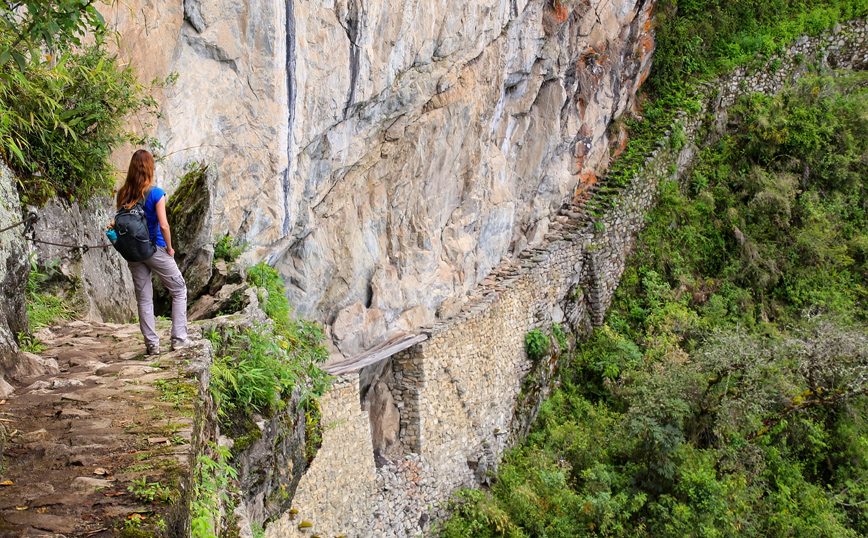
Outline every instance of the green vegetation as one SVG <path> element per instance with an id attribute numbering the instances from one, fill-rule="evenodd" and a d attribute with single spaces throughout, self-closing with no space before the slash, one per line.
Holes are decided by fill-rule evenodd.
<path id="1" fill-rule="evenodd" d="M 211 388 L 221 413 L 245 412 L 250 411 L 265 413 L 282 409 L 287 398 L 299 379 L 298 364 L 288 360 L 282 342 L 271 335 L 262 333 L 254 329 L 248 329 L 237 332 L 230 329 L 223 336 L 225 344 L 221 346 L 221 358 L 213 363 Z"/>
<path id="2" fill-rule="evenodd" d="M 216 515 L 231 502 L 228 490 L 237 474 L 230 461 L 261 438 L 263 433 L 257 424 L 255 415 L 274 417 L 292 402 L 299 407 L 289 411 L 304 411 L 305 443 L 304 449 L 307 459 L 312 460 L 321 443 L 322 425 L 317 399 L 328 389 L 330 377 L 317 366 L 329 357 L 323 344 L 324 336 L 320 327 L 313 322 L 292 318 L 282 279 L 276 271 L 264 262 L 248 269 L 248 281 L 260 289 L 260 299 L 270 323 L 252 328 L 226 328 L 205 335 L 214 344 L 215 358 L 211 370 L 210 390 L 216 403 L 221 430 L 235 440 L 232 451 L 212 447 L 213 457 L 200 457 L 194 477 L 194 494 L 191 509 L 193 520 L 193 536 L 207 538 L 216 536 Z"/>
<path id="3" fill-rule="evenodd" d="M 529 359 L 534 362 L 538 362 L 549 353 L 550 345 L 550 338 L 539 329 L 535 329 L 528 333 L 525 338 L 525 348 Z"/>
<path id="4" fill-rule="evenodd" d="M 231 262 L 238 258 L 246 249 L 246 243 L 239 243 L 233 238 L 227 234 L 215 237 L 214 250 L 214 260 L 222 259 L 227 262 Z"/>
<path id="5" fill-rule="evenodd" d="M 178 187 L 167 202 L 166 209 L 169 220 L 172 224 L 180 229 L 188 228 L 193 229 L 198 226 L 203 214 L 209 210 L 208 205 L 210 201 L 206 184 L 207 165 L 194 162 L 189 165 L 186 173 L 182 176 Z"/>
<path id="6" fill-rule="evenodd" d="M 323 394 L 328 388 L 329 378 L 317 365 L 327 361 L 328 351 L 323 347 L 324 336 L 321 329 L 316 323 L 290 317 L 289 304 L 283 289 L 283 282 L 278 272 L 263 262 L 249 269 L 249 279 L 253 284 L 266 290 L 268 298 L 264 306 L 265 312 L 274 323 L 273 331 L 260 328 L 236 331 L 231 329 L 220 335 L 208 335 L 219 351 L 212 368 L 211 390 L 223 414 L 258 412 L 268 414 L 281 409 L 294 390 L 300 391 L 302 405 Z"/>
<path id="7" fill-rule="evenodd" d="M 58 320 L 68 320 L 74 318 L 77 313 L 77 309 L 71 300 L 65 300 L 47 291 L 47 285 L 52 280 L 53 264 L 48 267 L 48 273 L 41 273 L 36 264 L 35 258 L 31 258 L 31 269 L 25 289 L 25 296 L 31 332 L 50 325 Z M 38 349 L 38 343 L 29 334 L 19 334 L 19 341 L 22 345 L 31 349 Z"/>
<path id="8" fill-rule="evenodd" d="M 566 352 L 568 348 L 568 344 L 567 335 L 560 324 L 556 323 L 553 323 L 552 328 L 552 334 L 555 339 L 558 343 L 559 348 L 561 352 Z"/>
<path id="9" fill-rule="evenodd" d="M 627 267 L 605 325 L 580 346 L 570 368 L 561 373 L 562 387 L 543 405 L 537 424 L 524 445 L 507 454 L 490 492 L 463 492 L 454 501 L 454 516 L 439 529 L 443 537 L 689 536 L 693 537 L 778 536 L 854 537 L 868 534 L 868 379 L 868 330 L 868 204 L 868 75 L 810 79 L 774 98 L 750 96 L 730 112 L 738 126 L 702 152 L 694 170 L 680 183 L 663 183 L 659 201 Z"/>
<path id="10" fill-rule="evenodd" d="M 317 401 L 313 399 L 308 406 L 305 413 L 305 453 L 308 463 L 312 462 L 323 441 L 322 437 L 324 430 L 322 422 L 322 415 L 321 410 Z"/>
<path id="11" fill-rule="evenodd" d="M 128 489 L 136 498 L 142 502 L 149 503 L 155 503 L 168 504 L 172 499 L 173 490 L 164 486 L 158 482 L 148 482 L 147 477 L 143 477 L 138 480 L 133 479 Z"/>
<path id="12" fill-rule="evenodd" d="M 865 276 L 868 236 L 865 201 L 866 154 L 868 150 L 867 77 L 863 74 L 847 77 L 809 79 L 773 98 L 756 95 L 744 100 L 731 114 L 742 121 L 738 130 L 702 152 L 698 163 L 682 186 L 669 182 L 662 184 L 659 205 L 653 215 L 643 243 L 644 266 L 629 268 L 622 281 L 625 291 L 637 293 L 643 288 L 663 295 L 666 285 L 699 301 L 707 297 L 714 315 L 706 316 L 719 324 L 737 322 L 748 328 L 765 321 L 798 319 L 804 310 L 835 313 L 862 320 L 866 301 Z M 638 304 L 624 304 L 630 322 L 644 318 L 648 310 Z"/>
<path id="13" fill-rule="evenodd" d="M 248 274 L 249 281 L 256 286 L 265 290 L 268 296 L 263 308 L 268 317 L 275 321 L 279 329 L 286 330 L 290 327 L 290 309 L 288 300 L 285 295 L 284 284 L 280 274 L 266 263 L 262 262 L 250 268 Z M 314 331 L 318 328 L 314 325 L 309 328 Z M 260 295 L 260 302 L 265 298 Z"/>
<path id="14" fill-rule="evenodd" d="M 42 49 L 54 50 L 58 48 L 66 49 L 72 46 L 81 46 L 81 38 L 88 32 L 100 36 L 105 34 L 105 21 L 94 5 L 95 0 L 53 0 L 49 3 L 42 0 L 0 1 L 0 34 L 7 36 L 0 46 L 0 66 L 4 66 L 12 59 L 21 71 L 26 70 L 28 66 L 42 61 Z"/>
<path id="15" fill-rule="evenodd" d="M 684 92 L 684 82 L 694 78 L 708 78 L 730 70 L 737 65 L 742 65 L 777 52 L 800 35 L 815 35 L 841 21 L 863 17 L 868 13 L 868 0 L 662 0 L 656 7 L 657 32 L 656 37 L 658 44 L 654 57 L 654 69 L 649 79 L 652 89 L 659 95 Z"/>
<path id="16" fill-rule="evenodd" d="M 228 462 L 231 457 L 228 449 L 209 444 L 213 456 L 200 455 L 196 462 L 193 484 L 193 497 L 190 508 L 191 520 L 191 535 L 196 538 L 217 538 L 218 533 L 215 527 L 215 522 L 221 503 L 225 505 L 231 501 L 228 494 L 231 484 L 237 477 L 237 472 Z"/>
<path id="17" fill-rule="evenodd" d="M 139 110 L 154 109 L 157 103 L 147 95 L 148 89 L 137 82 L 134 72 L 105 50 L 104 40 L 107 35 L 91 2 L 80 0 L 62 0 L 49 3 L 27 0 L 23 26 L 9 12 L 12 3 L 0 2 L 0 28 L 0 151 L 19 176 L 22 202 L 39 205 L 55 194 L 72 201 L 85 201 L 93 194 L 110 193 L 115 181 L 109 158 L 113 148 L 123 141 L 142 143 L 149 141 L 132 136 L 123 129 L 126 116 Z M 82 45 L 76 36 L 86 30 L 96 31 L 94 44 Z M 44 44 L 53 48 L 51 56 L 43 57 L 38 49 Z"/>
<path id="18" fill-rule="evenodd" d="M 158 390 L 157 400 L 165 402 L 171 402 L 174 408 L 179 410 L 185 407 L 191 408 L 197 396 L 197 387 L 189 379 L 185 379 L 180 377 L 165 379 L 159 379 L 153 382 L 154 387 Z"/>

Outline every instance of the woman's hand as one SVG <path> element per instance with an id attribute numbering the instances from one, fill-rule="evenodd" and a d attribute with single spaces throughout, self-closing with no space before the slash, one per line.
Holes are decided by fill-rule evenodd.
<path id="1" fill-rule="evenodd" d="M 167 254 L 171 257 L 174 257 L 175 252 L 173 248 L 171 246 L 167 246 L 166 249 Z"/>

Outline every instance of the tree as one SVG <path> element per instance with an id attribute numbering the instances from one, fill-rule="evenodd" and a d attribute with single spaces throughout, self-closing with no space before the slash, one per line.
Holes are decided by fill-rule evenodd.
<path id="1" fill-rule="evenodd" d="M 99 37 L 105 30 L 105 20 L 93 5 L 98 2 L 107 3 L 111 0 L 0 0 L 0 68 L 12 59 L 22 72 L 27 68 L 28 64 L 41 62 L 42 47 L 52 50 L 59 46 L 81 45 L 81 38 L 89 32 Z"/>

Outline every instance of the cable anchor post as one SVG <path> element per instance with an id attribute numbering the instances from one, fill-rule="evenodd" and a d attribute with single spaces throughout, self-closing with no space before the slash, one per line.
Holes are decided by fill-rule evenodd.
<path id="1" fill-rule="evenodd" d="M 34 211 L 30 211 L 25 221 L 25 227 L 22 235 L 27 239 L 30 239 L 31 241 L 35 240 L 35 224 L 39 219 L 39 215 Z"/>

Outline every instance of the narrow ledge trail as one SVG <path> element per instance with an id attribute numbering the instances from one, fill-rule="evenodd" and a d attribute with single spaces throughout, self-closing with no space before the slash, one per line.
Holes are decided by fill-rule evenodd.
<path id="1" fill-rule="evenodd" d="M 25 366 L 13 377 L 14 395 L 0 404 L 0 418 L 6 434 L 0 485 L 0 538 L 23 536 L 114 537 L 119 530 L 147 518 L 154 522 L 168 515 L 171 496 L 180 494 L 190 470 L 192 449 L 193 413 L 201 369 L 207 367 L 210 345 L 200 339 L 200 327 L 190 325 L 197 346 L 169 353 L 166 344 L 160 356 L 147 356 L 138 326 L 77 321 L 41 330 L 36 336 L 46 348 L 38 354 L 26 354 Z M 157 326 L 162 342 L 169 342 L 168 323 L 162 320 Z"/>

